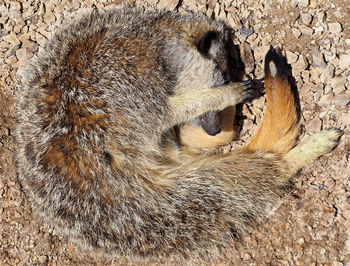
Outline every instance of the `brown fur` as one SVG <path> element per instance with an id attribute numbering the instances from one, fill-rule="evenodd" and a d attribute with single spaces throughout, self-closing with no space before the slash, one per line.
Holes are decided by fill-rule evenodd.
<path id="1" fill-rule="evenodd" d="M 130 257 L 138 256 L 171 257 L 183 263 L 189 257 L 218 255 L 240 234 L 250 229 L 283 195 L 292 175 L 300 168 L 333 148 L 339 135 L 337 131 L 322 131 L 289 151 L 294 142 L 296 126 L 292 103 L 287 110 L 281 109 L 281 101 L 293 103 L 285 78 L 280 75 L 280 58 L 268 55 L 266 71 L 277 68 L 277 74 L 267 78 L 267 90 L 272 92 L 272 97 L 268 96 L 268 110 L 284 112 L 293 115 L 279 126 L 271 122 L 274 116 L 267 115 L 261 129 L 251 145 L 226 154 L 206 153 L 192 154 L 174 145 L 170 129 L 210 111 L 222 110 L 235 105 L 250 96 L 249 84 L 228 82 L 225 78 L 226 64 L 226 45 L 230 42 L 228 30 L 223 24 L 194 14 L 187 15 L 164 12 L 110 9 L 105 12 L 89 11 L 57 33 L 41 53 L 19 72 L 21 76 L 17 109 L 18 124 L 15 131 L 17 146 L 15 153 L 19 178 L 36 214 L 47 224 L 54 227 L 60 234 L 85 247 L 102 249 L 108 253 L 115 253 Z M 264 145 L 267 129 L 279 145 L 269 141 L 269 146 Z"/>

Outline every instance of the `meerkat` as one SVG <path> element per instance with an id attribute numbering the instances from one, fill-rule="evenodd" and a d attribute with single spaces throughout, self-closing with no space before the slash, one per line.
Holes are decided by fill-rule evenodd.
<path id="1" fill-rule="evenodd" d="M 228 39 L 227 27 L 222 23 L 197 15 L 155 11 L 140 11 L 132 9 L 109 9 L 105 12 L 89 11 L 56 33 L 40 54 L 19 71 L 16 137 L 17 148 L 15 154 L 19 177 L 33 210 L 44 223 L 54 227 L 59 234 L 84 247 L 98 249 L 126 256 L 170 256 L 185 258 L 192 254 L 214 255 L 225 248 L 243 232 L 249 230 L 255 221 L 265 216 L 268 209 L 280 200 L 291 178 L 299 169 L 335 147 L 340 134 L 337 130 L 321 131 L 293 148 L 298 129 L 294 99 L 277 57 L 271 50 L 266 59 L 266 73 L 267 111 L 257 134 L 249 144 L 226 154 L 201 153 L 178 156 L 169 150 L 166 132 L 174 126 L 195 118 L 209 111 L 217 111 L 241 102 L 252 94 L 247 82 L 229 82 L 225 79 L 226 63 L 224 46 Z"/>

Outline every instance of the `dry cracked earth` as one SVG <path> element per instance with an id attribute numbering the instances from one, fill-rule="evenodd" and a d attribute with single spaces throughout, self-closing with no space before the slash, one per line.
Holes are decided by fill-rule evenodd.
<path id="1" fill-rule="evenodd" d="M 246 235 L 228 251 L 224 259 L 204 263 L 218 263 L 232 265 L 350 265 L 350 167 L 349 163 L 350 139 L 350 0 L 275 0 L 271 1 L 241 0 L 134 0 L 129 3 L 140 8 L 162 8 L 179 12 L 199 12 L 224 21 L 233 29 L 234 44 L 239 45 L 247 76 L 257 80 L 263 78 L 263 59 L 270 45 L 281 47 L 289 65 L 299 93 L 302 129 L 300 139 L 326 128 L 340 128 L 345 132 L 337 148 L 300 172 L 294 179 L 295 189 L 283 199 L 255 231 Z M 21 265 L 44 264 L 63 265 L 84 264 L 88 265 L 127 264 L 124 259 L 107 257 L 98 252 L 93 253 L 81 251 L 58 236 L 51 229 L 44 226 L 34 217 L 18 182 L 12 154 L 15 150 L 13 131 L 15 124 L 14 107 L 16 103 L 16 72 L 18 67 L 38 52 L 54 29 L 81 10 L 96 5 L 99 9 L 122 1 L 62 0 L 53 1 L 27 0 L 18 1 L 0 0 L 0 265 Z M 242 129 L 237 140 L 232 143 L 232 147 L 243 144 L 253 133 L 261 121 L 266 101 L 261 95 L 250 102 L 242 105 L 241 116 L 238 120 Z"/>

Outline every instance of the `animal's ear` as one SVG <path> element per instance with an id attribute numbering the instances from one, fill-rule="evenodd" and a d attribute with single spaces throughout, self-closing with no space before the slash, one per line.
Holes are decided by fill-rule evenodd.
<path id="1" fill-rule="evenodd" d="M 218 36 L 218 33 L 214 31 L 208 31 L 200 40 L 197 46 L 199 52 L 204 55 L 207 56 L 209 55 L 210 48 L 212 47 L 213 43 L 213 41 L 217 40 Z"/>

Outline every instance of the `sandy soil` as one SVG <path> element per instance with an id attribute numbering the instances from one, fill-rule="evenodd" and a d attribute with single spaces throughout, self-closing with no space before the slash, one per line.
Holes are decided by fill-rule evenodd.
<path id="1" fill-rule="evenodd" d="M 130 4 L 148 8 L 164 8 L 177 11 L 193 10 L 224 20 L 234 29 L 235 43 L 245 51 L 243 58 L 247 74 L 253 78 L 262 78 L 263 59 L 269 45 L 279 45 L 286 55 L 299 92 L 302 128 L 301 139 L 324 128 L 339 128 L 345 131 L 339 146 L 332 152 L 302 170 L 294 180 L 295 188 L 289 196 L 285 197 L 257 230 L 244 238 L 232 248 L 223 264 L 244 265 L 350 265 L 350 167 L 349 163 L 350 139 L 350 115 L 349 111 L 350 93 L 350 6 L 348 0 L 324 1 L 318 0 L 265 1 L 247 0 L 221 1 L 209 0 L 207 4 L 204 0 L 135 0 Z M 44 43 L 54 29 L 62 23 L 63 18 L 71 17 L 81 9 L 95 5 L 101 8 L 114 2 L 112 1 L 75 0 L 47 1 L 27 0 L 17 1 L 0 0 L 0 265 L 49 264 L 53 265 L 126 263 L 122 260 L 108 258 L 100 253 L 83 252 L 60 238 L 50 229 L 44 226 L 33 216 L 27 201 L 16 178 L 16 171 L 12 155 L 15 150 L 12 133 L 15 123 L 14 106 L 16 102 L 16 72 L 18 67 L 32 57 Z M 262 96 L 242 106 L 241 124 L 243 128 L 237 141 L 232 146 L 239 145 L 248 139 L 255 130 L 261 119 L 266 99 Z"/>

